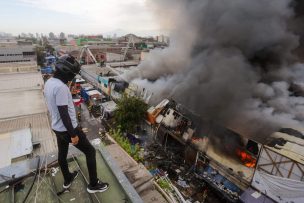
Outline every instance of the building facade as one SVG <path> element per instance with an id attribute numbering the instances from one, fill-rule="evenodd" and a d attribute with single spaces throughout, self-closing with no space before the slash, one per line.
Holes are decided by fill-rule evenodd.
<path id="1" fill-rule="evenodd" d="M 6 63 L 25 62 L 36 62 L 37 57 L 34 49 L 34 46 L 19 46 L 15 45 L 17 46 L 8 46 L 0 47 L 0 63 Z"/>

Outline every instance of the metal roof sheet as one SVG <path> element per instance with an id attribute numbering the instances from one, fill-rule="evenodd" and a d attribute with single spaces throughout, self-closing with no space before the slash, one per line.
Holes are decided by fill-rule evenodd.
<path id="1" fill-rule="evenodd" d="M 18 130 L 26 128 L 30 128 L 32 133 L 32 141 L 35 142 L 40 142 L 41 146 L 37 153 L 42 154 L 53 152 L 57 150 L 57 146 L 55 136 L 52 132 L 47 114 L 45 113 L 41 113 L 39 114 L 31 115 L 27 116 L 10 119 L 2 120 L 0 120 L 0 134 Z"/>
<path id="2" fill-rule="evenodd" d="M 32 138 L 32 136 L 30 128 L 25 128 L 27 129 L 23 129 L 11 132 L 10 135 L 11 145 L 10 143 L 11 158 L 17 158 L 31 153 L 33 149 Z"/>
<path id="3" fill-rule="evenodd" d="M 11 165 L 11 160 L 15 158 L 21 157 L 25 155 L 31 154 L 33 149 L 32 139 L 32 135 L 30 130 L 28 127 L 27 129 L 23 129 L 7 133 L 0 134 L 0 140 L 1 138 L 0 147 L 1 152 L 0 161 L 0 168 Z"/>

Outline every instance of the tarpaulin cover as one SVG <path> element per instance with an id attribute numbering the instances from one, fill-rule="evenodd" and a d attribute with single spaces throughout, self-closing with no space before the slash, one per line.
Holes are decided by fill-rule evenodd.
<path id="1" fill-rule="evenodd" d="M 287 178 L 271 175 L 261 171 L 257 170 L 255 173 L 253 181 L 253 186 L 261 191 L 266 194 L 273 199 L 279 202 L 287 202 L 291 201 L 295 203 L 299 202 L 303 203 L 304 201 L 304 182 Z"/>

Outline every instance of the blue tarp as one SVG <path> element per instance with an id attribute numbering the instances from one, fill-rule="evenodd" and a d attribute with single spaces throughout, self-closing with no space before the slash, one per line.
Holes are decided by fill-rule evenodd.
<path id="1" fill-rule="evenodd" d="M 86 91 L 86 90 L 82 88 L 80 92 L 81 96 L 84 100 L 86 103 L 89 99 L 89 96 Z"/>
<path id="2" fill-rule="evenodd" d="M 44 58 L 47 60 L 55 60 L 57 58 L 54 56 L 48 56 Z"/>
<path id="3" fill-rule="evenodd" d="M 41 68 L 41 73 L 44 74 L 52 74 L 53 72 L 53 68 L 49 66 Z"/>
<path id="4" fill-rule="evenodd" d="M 45 57 L 45 58 L 47 65 L 50 65 L 55 63 L 56 61 L 56 57 L 52 56 L 49 56 Z"/>

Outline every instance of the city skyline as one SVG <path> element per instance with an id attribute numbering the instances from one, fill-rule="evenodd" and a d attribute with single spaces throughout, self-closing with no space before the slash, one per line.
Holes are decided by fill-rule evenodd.
<path id="1" fill-rule="evenodd" d="M 166 30 L 160 28 L 153 14 L 153 10 L 149 5 L 149 1 L 143 0 L 128 0 L 122 2 L 118 0 L 101 0 L 103 1 L 94 0 L 87 2 L 84 6 L 82 1 L 78 0 L 61 2 L 60 0 L 13 0 L 9 1 L 0 2 L 3 11 L 1 14 L 2 18 L 7 20 L 0 22 L 0 32 L 11 33 L 16 36 L 22 33 L 42 33 L 46 35 L 51 32 L 58 34 L 63 31 L 66 34 L 103 34 L 104 36 L 116 34 L 121 35 L 129 33 L 145 36 L 149 36 L 161 34 L 167 34 Z"/>

